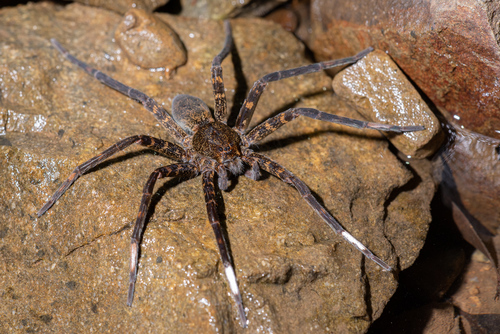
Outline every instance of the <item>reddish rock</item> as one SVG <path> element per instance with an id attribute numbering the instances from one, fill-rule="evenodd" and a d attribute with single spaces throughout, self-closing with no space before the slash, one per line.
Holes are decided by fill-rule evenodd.
<path id="1" fill-rule="evenodd" d="M 281 8 L 272 12 L 265 17 L 266 19 L 270 20 L 279 24 L 286 30 L 290 32 L 295 32 L 298 26 L 298 18 L 294 11 L 290 9 Z"/>
<path id="2" fill-rule="evenodd" d="M 409 1 L 397 2 L 385 0 L 370 1 L 316 0 L 312 2 L 313 29 L 314 41 L 309 45 L 320 60 L 345 57 L 370 46 L 388 53 L 397 64 L 434 103 L 454 115 L 460 116 L 460 124 L 476 132 L 495 138 L 500 138 L 500 54 L 495 34 L 498 35 L 498 16 L 493 5 L 487 5 L 483 2 L 474 0 L 452 1 Z"/>
<path id="3" fill-rule="evenodd" d="M 500 314 L 500 305 L 494 297 L 496 293 L 496 270 L 489 260 L 480 252 L 476 250 L 473 254 L 470 261 L 462 274 L 459 286 L 450 298 L 453 304 L 460 310 L 474 315 L 485 314 L 496 315 L 497 329 L 498 327 L 498 314 Z M 500 248 L 500 236 L 496 236 L 494 241 L 498 250 Z"/>
<path id="4" fill-rule="evenodd" d="M 500 226 L 500 179 L 500 140 L 481 135 L 461 128 L 457 124 L 452 122 L 449 131 L 450 140 L 440 153 L 435 160 L 435 168 L 434 172 L 437 180 L 441 183 L 442 189 L 446 204 L 451 208 L 451 200 L 460 206 L 461 210 L 465 210 L 469 214 L 476 219 L 490 231 L 495 234 Z"/>

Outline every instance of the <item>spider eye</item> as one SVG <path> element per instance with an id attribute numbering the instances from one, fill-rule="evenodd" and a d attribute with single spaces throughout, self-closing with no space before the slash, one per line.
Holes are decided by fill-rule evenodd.
<path id="1" fill-rule="evenodd" d="M 222 153 L 223 152 L 223 148 L 221 146 L 220 148 L 219 146 L 218 151 Z"/>

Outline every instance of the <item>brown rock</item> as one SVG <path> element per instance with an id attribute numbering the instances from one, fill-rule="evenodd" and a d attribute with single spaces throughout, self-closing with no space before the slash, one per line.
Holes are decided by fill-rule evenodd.
<path id="1" fill-rule="evenodd" d="M 181 4 L 182 10 L 181 14 L 188 17 L 221 20 L 230 17 L 232 13 L 236 12 L 240 12 L 245 5 L 246 5 L 253 0 L 242 1 L 238 1 L 226 0 L 220 1 L 206 0 L 193 2 L 188 0 L 181 0 Z"/>
<path id="2" fill-rule="evenodd" d="M 264 17 L 267 19 L 277 23 L 281 25 L 286 31 L 293 32 L 297 29 L 298 25 L 298 18 L 296 14 L 293 10 L 285 8 L 281 8 L 272 12 Z"/>
<path id="3" fill-rule="evenodd" d="M 133 307 L 126 307 L 130 237 L 144 183 L 153 169 L 172 162 L 139 147 L 132 147 L 82 176 L 44 216 L 36 218 L 35 213 L 74 167 L 123 138 L 138 133 L 169 139 L 167 134 L 139 104 L 106 87 L 62 57 L 49 43 L 49 38 L 57 38 L 73 55 L 125 83 L 140 89 L 168 108 L 177 93 L 193 94 L 213 106 L 209 64 L 224 44 L 223 23 L 164 15 L 190 52 L 188 62 L 168 80 L 163 72 L 143 70 L 123 59 L 120 47 L 113 42 L 114 30 L 122 18 L 111 12 L 74 4 L 62 7 L 47 2 L 0 10 L 0 28 L 2 55 L 0 62 L 0 117 L 4 128 L 0 143 L 0 223 L 0 332 L 30 331 L 67 332 L 77 328 L 83 332 L 168 332 L 175 333 L 244 332 L 235 319 L 236 312 L 227 286 L 213 234 L 208 223 L 200 179 L 159 182 L 149 214 L 149 222 L 143 236 L 136 294 Z M 295 190 L 271 176 L 256 183 L 241 176 L 224 196 L 225 223 L 243 299 L 250 320 L 248 333 L 264 328 L 279 333 L 362 332 L 379 316 L 396 287 L 395 276 L 382 271 L 334 233 L 310 209 Z M 408 240 L 420 239 L 428 223 L 429 201 L 434 187 L 427 174 L 416 177 L 393 156 L 377 131 L 365 131 L 299 118 L 269 137 L 258 149 L 280 162 L 305 181 L 344 227 L 392 265 L 398 262 L 408 266 L 416 257 L 421 243 L 394 243 L 402 235 L 385 236 L 385 217 L 393 217 L 405 227 L 415 220 L 420 227 L 404 234 Z M 306 64 L 303 46 L 276 25 L 262 20 L 240 19 L 232 22 L 237 55 L 223 62 L 228 103 L 238 108 L 244 91 L 265 73 Z M 261 100 L 252 125 L 303 99 L 302 104 L 353 118 L 356 114 L 328 90 L 329 80 L 323 72 L 270 84 Z M 396 213 L 412 207 L 421 218 Z M 402 187 L 410 180 L 417 180 L 417 186 Z"/>
<path id="4" fill-rule="evenodd" d="M 409 132 L 401 134 L 383 133 L 393 144 L 402 153 L 413 158 L 424 158 L 436 152 L 442 143 L 444 137 L 438 120 L 405 76 L 388 55 L 378 50 L 369 54 L 364 58 L 336 75 L 333 81 L 333 88 L 336 93 L 349 101 L 354 108 L 367 119 L 374 122 L 401 126 L 420 125 L 425 126 L 425 131 Z"/>
<path id="5" fill-rule="evenodd" d="M 143 10 L 137 9 L 132 9 L 127 12 L 115 32 L 115 39 L 131 62 L 144 68 L 165 68 L 169 71 L 182 65 L 186 62 L 187 56 L 184 47 L 177 34 L 164 22 Z"/>
<path id="6" fill-rule="evenodd" d="M 445 202 L 451 209 L 453 201 L 466 213 L 478 221 L 493 233 L 497 234 L 500 227 L 500 182 L 500 140 L 481 135 L 461 128 L 456 123 L 450 123 L 450 140 L 435 159 L 435 177 L 441 184 Z"/>
<path id="7" fill-rule="evenodd" d="M 248 17 L 255 16 L 262 16 L 268 13 L 274 8 L 283 4 L 283 0 L 269 0 L 265 1 L 247 0 L 240 0 L 236 1 L 230 0 L 200 0 L 196 1 L 184 0 L 180 0 L 181 10 L 180 15 L 201 19 L 208 19 L 221 20 L 232 17 L 239 17 L 244 16 Z"/>
<path id="8" fill-rule="evenodd" d="M 421 256 L 420 249 L 424 246 L 429 226 L 427 222 L 432 220 L 430 213 L 427 209 L 436 190 L 435 180 L 428 176 L 432 174 L 432 164 L 425 159 L 406 162 L 414 171 L 416 176 L 405 185 L 413 191 L 402 191 L 396 190 L 387 208 L 387 217 L 385 223 L 385 234 L 389 238 L 399 257 L 399 263 L 401 270 L 409 268 L 413 263 L 417 256 Z M 419 202 L 418 198 L 425 198 L 425 201 Z M 450 274 L 450 270 L 445 273 Z"/>
<path id="9" fill-rule="evenodd" d="M 500 306 L 498 302 L 494 297 L 496 293 L 497 286 L 496 271 L 494 267 L 483 254 L 476 250 L 467 266 L 463 272 L 458 286 L 450 298 L 453 304 L 459 309 L 469 314 L 478 315 L 485 314 L 496 315 L 497 329 L 498 327 L 498 314 L 500 314 Z M 496 248 L 500 250 L 500 236 L 495 236 L 494 241 Z"/>
<path id="10" fill-rule="evenodd" d="M 125 13 L 132 8 L 137 9 L 141 9 L 146 11 L 151 12 L 169 2 L 169 0 L 74 0 L 77 2 L 87 5 L 104 8 L 108 9 L 121 14 Z"/>
<path id="11" fill-rule="evenodd" d="M 432 303 L 407 312 L 399 316 L 383 330 L 389 333 L 425 334 L 462 334 L 459 317 L 455 313 L 453 305 L 445 303 Z"/>
<path id="12" fill-rule="evenodd" d="M 411 80 L 438 106 L 455 115 L 460 116 L 460 124 L 473 131 L 495 138 L 500 139 L 500 92 L 497 81 L 500 76 L 500 53 L 495 35 L 498 29 L 494 1 L 485 2 L 472 0 L 456 1 L 441 0 L 437 1 L 407 1 L 397 2 L 385 0 L 368 1 L 316 0 L 312 3 L 313 28 L 314 40 L 309 46 L 321 60 L 345 57 L 369 46 L 386 51 Z"/>

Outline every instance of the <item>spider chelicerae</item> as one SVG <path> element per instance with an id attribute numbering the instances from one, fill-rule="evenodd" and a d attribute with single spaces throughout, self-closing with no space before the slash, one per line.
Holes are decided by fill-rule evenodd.
<path id="1" fill-rule="evenodd" d="M 48 201 L 36 214 L 40 217 L 49 209 L 79 177 L 112 155 L 133 144 L 139 144 L 154 150 L 177 163 L 158 168 L 151 174 L 144 187 L 138 215 L 131 238 L 130 278 L 127 301 L 127 305 L 131 306 L 134 296 L 140 240 L 145 226 L 146 215 L 156 181 L 161 178 L 201 174 L 208 218 L 214 232 L 230 290 L 238 309 L 240 322 L 243 327 L 247 326 L 246 316 L 231 259 L 221 226 L 217 210 L 216 197 L 217 187 L 222 190 L 228 190 L 228 173 L 238 176 L 243 174 L 254 180 L 258 180 L 262 169 L 294 187 L 315 212 L 336 232 L 384 270 L 389 272 L 392 268 L 346 231 L 330 213 L 318 202 L 304 182 L 276 162 L 251 150 L 254 146 L 267 136 L 287 123 L 301 116 L 358 128 L 366 128 L 399 133 L 424 130 L 423 126 L 398 126 L 368 122 L 334 115 L 310 108 L 292 108 L 266 120 L 249 131 L 247 129 L 258 102 L 268 83 L 292 77 L 315 72 L 334 67 L 354 63 L 373 50 L 369 48 L 352 57 L 322 62 L 267 74 L 255 82 L 240 110 L 235 125 L 231 127 L 226 124 L 227 105 L 223 80 L 221 62 L 230 52 L 233 44 L 230 22 L 225 20 L 224 25 L 226 36 L 222 51 L 212 60 L 211 73 L 215 103 L 213 115 L 209 108 L 201 99 L 188 95 L 177 95 L 172 102 L 172 116 L 151 98 L 143 93 L 117 81 L 70 55 L 55 39 L 51 39 L 52 45 L 69 60 L 83 69 L 104 84 L 137 101 L 141 102 L 155 117 L 177 144 L 146 135 L 136 135 L 121 140 L 100 154 L 76 167 Z"/>

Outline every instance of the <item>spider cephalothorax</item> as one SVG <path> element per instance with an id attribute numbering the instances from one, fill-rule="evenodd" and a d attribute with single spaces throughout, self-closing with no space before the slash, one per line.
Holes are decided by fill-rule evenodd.
<path id="1" fill-rule="evenodd" d="M 175 97 L 172 103 L 172 115 L 177 124 L 187 133 L 191 135 L 191 144 L 192 150 L 196 153 L 189 161 L 198 165 L 200 170 L 213 169 L 217 171 L 219 188 L 223 190 L 227 190 L 228 182 L 227 169 L 233 174 L 238 175 L 242 172 L 244 167 L 241 159 L 242 155 L 241 150 L 241 139 L 239 134 L 230 127 L 223 123 L 214 119 L 207 105 L 199 98 L 184 94 Z"/>
<path id="2" fill-rule="evenodd" d="M 293 69 L 270 73 L 264 76 L 254 84 L 241 108 L 235 125 L 231 127 L 226 124 L 225 118 L 227 110 L 222 73 L 221 61 L 228 55 L 232 45 L 231 29 L 229 21 L 225 21 L 226 38 L 223 49 L 213 60 L 211 70 L 215 104 L 213 116 L 208 106 L 201 99 L 188 95 L 179 95 L 174 98 L 172 105 L 172 116 L 151 98 L 139 91 L 125 85 L 94 69 L 72 56 L 56 41 L 52 39 L 52 44 L 67 58 L 106 85 L 140 102 L 150 111 L 178 144 L 145 135 L 137 135 L 123 139 L 100 154 L 76 167 L 45 205 L 37 212 L 38 216 L 42 216 L 80 176 L 110 156 L 135 143 L 148 147 L 177 162 L 154 170 L 145 185 L 139 211 L 131 239 L 130 277 L 127 304 L 131 305 L 133 300 L 137 271 L 139 243 L 145 226 L 146 214 L 156 181 L 161 178 L 180 176 L 186 174 L 196 175 L 201 173 L 208 217 L 215 234 L 220 254 L 232 295 L 237 305 L 242 326 L 247 327 L 246 316 L 229 252 L 222 232 L 215 199 L 217 188 L 214 181 L 217 175 L 219 189 L 226 190 L 228 186 L 228 171 L 236 176 L 242 174 L 254 180 L 258 179 L 261 169 L 296 188 L 300 195 L 319 216 L 337 233 L 385 270 L 390 271 L 391 267 L 375 255 L 366 247 L 345 230 L 337 221 L 316 199 L 306 185 L 289 171 L 272 160 L 252 150 L 252 147 L 277 129 L 300 116 L 356 127 L 398 132 L 423 130 L 423 126 L 408 126 L 402 127 L 384 124 L 378 124 L 341 117 L 310 108 L 292 108 L 266 120 L 247 132 L 247 128 L 260 97 L 269 82 L 314 72 L 337 66 L 353 63 L 372 51 L 371 47 L 352 57 L 313 64 Z"/>

